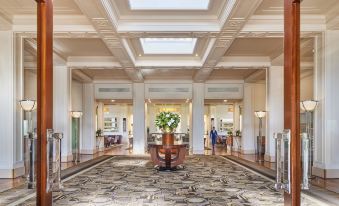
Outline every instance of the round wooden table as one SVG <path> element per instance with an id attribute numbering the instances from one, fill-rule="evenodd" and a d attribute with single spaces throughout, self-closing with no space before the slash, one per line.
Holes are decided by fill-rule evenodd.
<path id="1" fill-rule="evenodd" d="M 151 157 L 152 160 L 154 164 L 159 166 L 161 168 L 159 169 L 167 170 L 171 170 L 176 169 L 177 165 L 183 164 L 185 157 L 187 149 L 186 148 L 188 144 L 181 144 L 165 145 L 153 143 L 150 143 L 149 146 Z M 160 149 L 164 153 L 164 157 L 161 157 L 159 153 L 160 153 Z"/>

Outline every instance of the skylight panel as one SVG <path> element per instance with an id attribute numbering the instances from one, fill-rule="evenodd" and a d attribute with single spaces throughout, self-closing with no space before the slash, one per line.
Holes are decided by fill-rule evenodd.
<path id="1" fill-rule="evenodd" d="M 140 40 L 143 50 L 144 54 L 193 54 L 197 39 L 198 38 L 140 38 Z"/>
<path id="2" fill-rule="evenodd" d="M 210 0 L 129 0 L 130 8 L 133 10 L 206 10 L 208 9 Z"/>

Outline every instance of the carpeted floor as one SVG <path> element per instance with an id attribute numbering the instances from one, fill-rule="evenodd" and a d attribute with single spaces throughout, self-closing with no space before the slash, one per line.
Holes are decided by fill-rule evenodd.
<path id="1" fill-rule="evenodd" d="M 185 163 L 185 168 L 174 172 L 158 171 L 154 169 L 152 164 L 147 157 L 139 157 L 117 156 L 63 183 L 65 188 L 62 192 L 53 193 L 54 201 L 54 205 L 70 205 L 74 206 L 81 205 L 134 205 L 210 205 L 241 205 L 245 206 L 254 205 L 283 205 L 282 193 L 276 191 L 273 187 L 274 183 L 267 179 L 258 175 L 221 157 L 215 156 L 189 156 Z M 303 205 L 319 205 L 311 200 L 303 198 Z M 23 205 L 34 205 L 33 197 L 30 201 L 26 201 Z"/>

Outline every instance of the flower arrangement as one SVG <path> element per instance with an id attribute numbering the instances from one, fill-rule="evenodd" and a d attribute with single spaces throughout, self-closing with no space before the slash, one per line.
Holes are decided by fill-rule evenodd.
<path id="1" fill-rule="evenodd" d="M 180 123 L 180 119 L 179 115 L 171 112 L 162 112 L 156 116 L 156 118 L 155 122 L 156 126 L 164 132 L 167 133 L 171 133 L 177 128 L 179 123 Z"/>

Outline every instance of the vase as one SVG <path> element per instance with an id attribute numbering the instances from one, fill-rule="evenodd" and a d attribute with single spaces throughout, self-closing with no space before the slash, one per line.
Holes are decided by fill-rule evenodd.
<path id="1" fill-rule="evenodd" d="M 162 136 L 162 144 L 165 145 L 173 145 L 174 143 L 174 133 L 163 133 Z"/>

